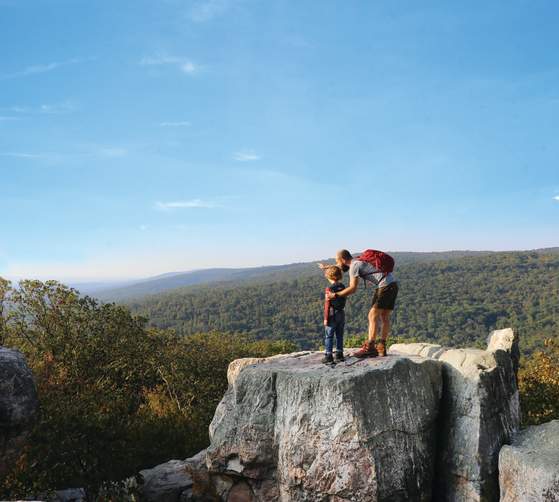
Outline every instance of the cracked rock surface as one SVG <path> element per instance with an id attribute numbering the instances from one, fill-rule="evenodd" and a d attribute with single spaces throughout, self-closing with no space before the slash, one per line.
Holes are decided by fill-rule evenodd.
<path id="1" fill-rule="evenodd" d="M 559 419 L 537 426 L 529 427 L 518 434 L 511 445 L 502 447 L 499 457 L 499 477 L 501 493 L 501 502 L 559 502 Z"/>
<path id="2" fill-rule="evenodd" d="M 228 374 L 229 388 L 217 408 L 210 429 L 211 446 L 183 463 L 193 484 L 179 495 L 179 502 L 255 502 L 259 501 L 384 502 L 412 501 L 495 502 L 499 500 L 498 461 L 502 445 L 510 442 L 519 427 L 519 405 L 514 362 L 518 339 L 511 330 L 500 330 L 490 334 L 488 350 L 468 349 L 451 349 L 424 343 L 392 345 L 387 358 L 351 359 L 334 367 L 321 364 L 322 352 L 301 352 L 265 358 L 239 359 L 230 364 Z"/>
<path id="3" fill-rule="evenodd" d="M 321 501 L 430 500 L 432 480 L 435 464 L 436 427 L 442 388 L 441 364 L 428 358 L 390 356 L 385 358 L 367 359 L 352 365 L 339 364 L 334 368 L 321 364 L 322 353 L 299 353 L 257 361 L 235 362 L 233 368 L 243 366 L 242 371 L 230 371 L 230 387 L 218 407 L 210 427 L 211 444 L 206 452 L 206 463 L 210 476 L 224 476 L 230 481 L 219 494 L 221 500 L 228 500 L 242 489 L 244 500 Z"/>
<path id="4" fill-rule="evenodd" d="M 449 349 L 437 345 L 421 343 L 392 345 L 390 354 L 412 355 L 435 359 L 442 363 L 443 377 L 443 396 L 441 407 L 435 487 L 435 499 L 451 502 L 499 501 L 498 466 L 498 456 L 502 445 L 510 441 L 514 433 L 518 430 L 520 421 L 519 400 L 514 368 L 506 340 L 501 338 L 497 344 L 498 333 L 490 338 L 492 350 L 464 349 Z"/>

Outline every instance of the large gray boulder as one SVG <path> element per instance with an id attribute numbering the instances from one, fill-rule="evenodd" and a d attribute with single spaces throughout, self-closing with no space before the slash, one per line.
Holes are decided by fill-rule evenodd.
<path id="1" fill-rule="evenodd" d="M 148 500 L 152 502 L 179 502 L 181 496 L 183 492 L 192 487 L 192 479 L 187 469 L 187 461 L 177 460 L 170 460 L 151 469 L 140 470 L 141 482 L 139 486 L 139 491 L 143 500 Z"/>
<path id="2" fill-rule="evenodd" d="M 0 481 L 18 456 L 24 443 L 38 404 L 35 386 L 32 374 L 25 361 L 24 357 L 19 351 L 0 347 Z"/>
<path id="3" fill-rule="evenodd" d="M 211 444 L 207 449 L 183 464 L 193 483 L 180 493 L 179 502 L 330 501 L 427 501 L 486 502 L 499 500 L 498 457 L 502 445 L 510 441 L 519 426 L 519 406 L 513 361 L 517 340 L 511 329 L 491 333 L 488 350 L 446 348 L 430 344 L 392 345 L 389 357 L 347 362 L 334 368 L 320 364 L 322 353 L 304 352 L 264 358 L 242 359 L 231 362 L 228 373 L 229 388 L 218 407 L 210 427 Z M 157 489 L 150 500 L 157 500 Z"/>
<path id="4" fill-rule="evenodd" d="M 518 430 L 520 419 L 518 393 L 513 365 L 506 343 L 502 339 L 498 346 L 496 342 L 491 351 L 472 349 L 448 349 L 438 345 L 421 343 L 392 345 L 389 354 L 420 356 L 440 361 L 443 369 L 443 395 L 439 431 L 435 491 L 435 499 L 456 502 L 494 501 L 499 499 L 498 472 L 498 456 L 502 445 L 510 441 L 514 433 Z"/>
<path id="5" fill-rule="evenodd" d="M 392 357 L 362 360 L 353 365 L 338 364 L 335 369 L 319 363 L 323 354 L 311 353 L 270 359 L 251 364 L 234 363 L 234 367 L 243 366 L 241 371 L 231 371 L 230 386 L 218 407 L 210 427 L 211 443 L 206 453 L 207 477 L 212 492 L 221 500 L 296 501 L 323 501 L 430 500 L 435 458 L 436 430 L 442 387 L 440 363 L 426 358 L 414 357 Z"/>
<path id="6" fill-rule="evenodd" d="M 499 476 L 501 495 L 500 502 L 559 502 L 559 419 L 542 425 L 529 427 L 518 434 L 510 446 L 503 446 L 499 456 Z"/>

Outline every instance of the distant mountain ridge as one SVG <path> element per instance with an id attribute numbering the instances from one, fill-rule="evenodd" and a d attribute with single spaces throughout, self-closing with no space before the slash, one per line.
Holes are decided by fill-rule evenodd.
<path id="1" fill-rule="evenodd" d="M 309 276 L 316 272 L 316 263 L 320 261 L 327 262 L 328 258 L 317 261 L 244 268 L 214 268 L 182 272 L 172 272 L 134 281 L 129 281 L 123 284 L 103 286 L 96 283 L 94 287 L 75 285 L 82 293 L 94 296 L 103 301 L 125 302 L 147 296 L 166 292 L 185 287 L 208 284 L 243 282 L 271 282 Z M 388 252 L 395 258 L 397 267 L 412 263 L 428 263 L 437 261 L 489 255 L 498 252 L 490 251 L 453 250 L 438 252 Z M 552 248 L 532 250 L 532 252 L 550 254 L 559 253 L 559 247 Z"/>
<path id="2" fill-rule="evenodd" d="M 393 318 L 393 335 L 448 346 L 483 344 L 488 332 L 510 326 L 520 334 L 523 354 L 542 346 L 543 340 L 557 336 L 559 329 L 559 251 L 555 248 L 548 251 L 508 252 L 488 253 L 478 256 L 429 260 L 427 256 L 410 257 L 407 263 L 402 259 L 396 269 L 400 290 Z M 314 264 L 309 274 L 290 275 L 282 272 L 253 279 L 238 282 L 207 283 L 180 288 L 126 302 L 133 312 L 146 317 L 155 327 L 170 328 L 185 336 L 212 331 L 249 334 L 257 339 L 289 340 L 304 348 L 317 348 L 323 340 L 322 311 L 325 279 Z M 360 285 L 358 289 L 349 299 L 346 309 L 346 336 L 365 334 L 373 288 Z"/>
<path id="3" fill-rule="evenodd" d="M 92 292 L 94 296 L 104 301 L 122 301 L 165 292 L 184 287 L 203 284 L 223 282 L 243 281 L 268 276 L 273 277 L 275 273 L 285 272 L 294 274 L 302 272 L 311 266 L 307 263 L 295 264 L 246 268 L 218 268 L 206 269 L 184 272 L 169 273 L 142 280 L 132 284 L 121 287 L 104 289 Z M 81 291 L 88 294 L 87 290 Z"/>

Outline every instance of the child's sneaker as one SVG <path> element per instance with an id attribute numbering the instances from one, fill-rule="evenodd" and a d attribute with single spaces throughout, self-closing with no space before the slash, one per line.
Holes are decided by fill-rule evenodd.
<path id="1" fill-rule="evenodd" d="M 345 359 L 343 353 L 344 352 L 339 352 L 337 351 L 334 357 L 335 362 L 341 362 L 345 361 Z"/>
<path id="2" fill-rule="evenodd" d="M 383 357 L 386 356 L 386 348 L 385 343 L 383 340 L 376 345 L 376 349 L 379 357 Z"/>
<path id="3" fill-rule="evenodd" d="M 378 353 L 374 345 L 374 343 L 370 343 L 367 339 L 363 344 L 359 350 L 353 354 L 354 357 L 361 358 L 370 357 L 374 357 L 378 356 Z"/>
<path id="4" fill-rule="evenodd" d="M 335 362 L 331 353 L 326 353 L 323 358 L 321 362 L 324 364 L 329 364 Z"/>

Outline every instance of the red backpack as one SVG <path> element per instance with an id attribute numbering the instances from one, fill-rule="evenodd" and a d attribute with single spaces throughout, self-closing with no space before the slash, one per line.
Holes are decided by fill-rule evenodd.
<path id="1" fill-rule="evenodd" d="M 388 254 L 381 251 L 370 249 L 366 249 L 357 259 L 360 261 L 366 262 L 370 264 L 375 268 L 381 272 L 385 276 L 393 271 L 395 263 L 394 259 Z"/>

